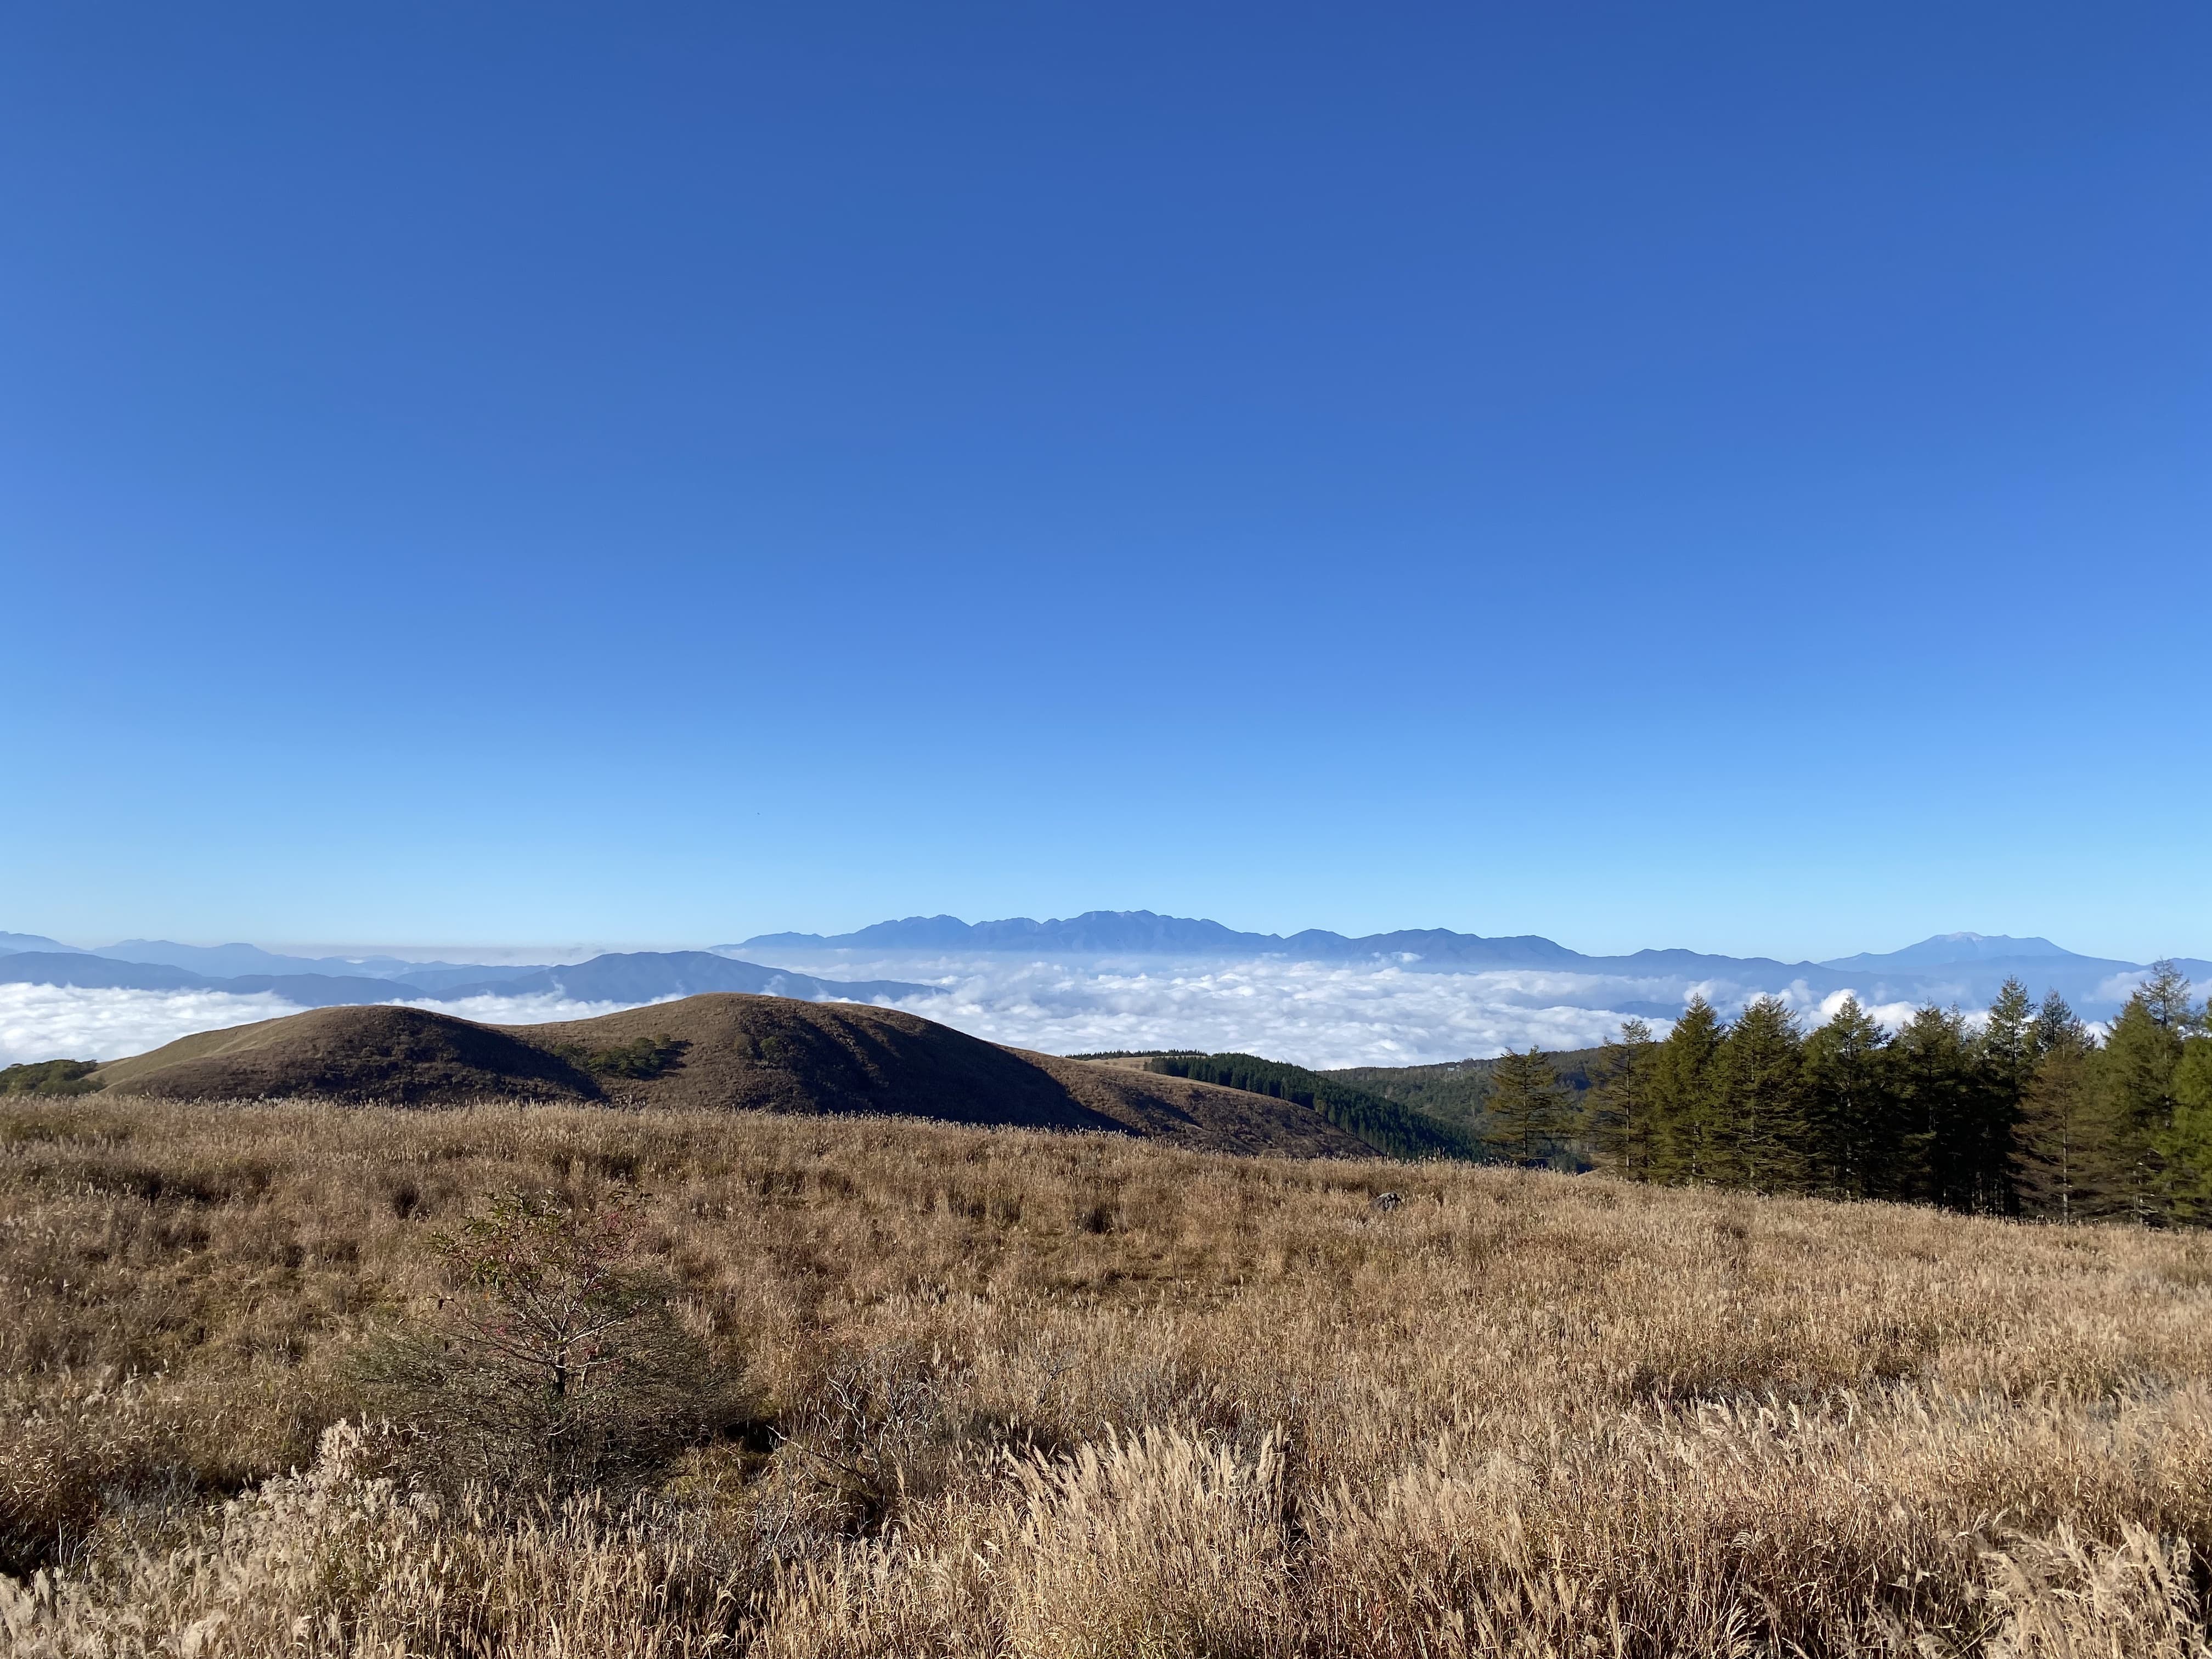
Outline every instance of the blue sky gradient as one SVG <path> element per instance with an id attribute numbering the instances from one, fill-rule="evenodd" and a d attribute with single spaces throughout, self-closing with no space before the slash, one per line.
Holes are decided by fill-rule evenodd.
<path id="1" fill-rule="evenodd" d="M 2212 954 L 2212 102 L 2202 95 L 2212 14 L 2199 7 L 611 7 L 274 6 L 18 8 L 0 27 L 0 576 L 6 599 L 0 927 L 72 939 L 700 943 L 945 910 L 972 918 L 1139 906 L 1249 927 L 1540 932 L 1590 952 L 1664 945 L 1794 957 L 1891 948 L 1940 929 L 2043 934 L 2098 955 Z"/>

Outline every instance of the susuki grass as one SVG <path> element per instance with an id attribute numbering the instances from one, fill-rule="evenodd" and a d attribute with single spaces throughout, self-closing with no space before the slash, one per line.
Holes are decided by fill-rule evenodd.
<path id="1" fill-rule="evenodd" d="M 41 1654 L 1500 1655 L 1849 1654 L 2203 1655 L 2203 1566 L 2212 1544 L 2212 1237 L 2012 1224 L 1881 1205 L 1838 1206 L 1476 1168 L 1221 1159 L 1126 1141 L 849 1120 L 501 1107 L 433 1112 L 101 1103 L 97 1097 L 0 1108 L 0 1650 Z M 714 1431 L 649 1486 L 617 1492 L 424 1482 L 419 1430 L 363 1419 L 360 1356 L 454 1293 L 428 1241 L 515 1190 L 592 1207 L 621 1193 L 721 1411 Z"/>

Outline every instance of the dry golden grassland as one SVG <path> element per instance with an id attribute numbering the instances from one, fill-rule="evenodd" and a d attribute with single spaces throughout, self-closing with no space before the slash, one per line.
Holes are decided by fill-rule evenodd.
<path id="1" fill-rule="evenodd" d="M 0 1110 L 0 1647 L 9 1654 L 1257 1655 L 2206 1654 L 2197 1599 L 2212 1536 L 2212 1238 L 2010 1224 L 1889 1206 L 1765 1200 L 1480 1168 L 1231 1159 L 1101 1137 L 964 1129 L 902 1121 L 501 1107 L 433 1111 L 103 1103 L 94 1097 Z M 623 1188 L 736 1416 L 648 1486 L 562 1497 L 409 1484 L 386 1453 L 400 1431 L 359 1418 L 363 1333 L 420 1321 L 449 1291 L 428 1237 L 517 1188 L 594 1206 Z"/>

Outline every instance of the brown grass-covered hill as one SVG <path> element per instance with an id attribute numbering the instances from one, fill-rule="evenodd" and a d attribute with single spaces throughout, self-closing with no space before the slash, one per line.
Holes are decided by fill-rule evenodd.
<path id="1" fill-rule="evenodd" d="M 192 1036 L 102 1067 L 93 1076 L 106 1093 L 201 1100 L 289 1097 L 437 1105 L 490 1097 L 823 1114 L 884 1113 L 975 1124 L 1124 1132 L 1205 1150 L 1302 1157 L 1372 1155 L 1373 1149 L 1305 1106 L 1242 1091 L 1007 1048 L 896 1010 L 735 994 L 710 994 L 585 1020 L 517 1027 L 487 1026 L 414 1007 L 340 1006 Z"/>
<path id="2" fill-rule="evenodd" d="M 379 1006 L 331 1007 L 238 1027 L 195 1034 L 146 1054 L 107 1063 L 92 1075 L 105 1092 L 180 1099 L 247 1099 L 291 1096 L 416 1103 L 493 1097 L 580 1102 L 601 1097 L 596 1081 L 573 1062 L 501 1030 L 414 1008 Z"/>

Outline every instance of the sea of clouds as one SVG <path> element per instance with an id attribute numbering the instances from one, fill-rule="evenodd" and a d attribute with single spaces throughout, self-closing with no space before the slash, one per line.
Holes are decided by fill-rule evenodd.
<path id="1" fill-rule="evenodd" d="M 1320 964 L 1269 959 L 1234 963 L 1073 963 L 981 957 L 908 965 L 901 977 L 925 980 L 939 988 L 893 1005 L 991 1041 L 1055 1053 L 1174 1048 L 1252 1052 L 1316 1067 L 1429 1064 L 1536 1045 L 1549 1049 L 1589 1047 L 1617 1030 L 1624 1018 L 1702 994 L 1728 1013 L 1755 993 L 1723 981 L 1626 978 L 1532 970 L 1443 974 L 1393 964 Z M 0 985 L 0 1064 L 60 1056 L 104 1060 L 143 1052 L 185 1035 L 301 1012 L 276 996 Z M 518 1024 L 586 1018 L 634 1005 L 582 1002 L 546 994 L 407 1001 L 484 1023 Z M 1801 984 L 1778 994 L 1809 1024 L 1832 1014 L 1842 994 L 1816 998 Z M 1911 1013 L 1910 1004 L 1869 1010 L 1893 1029 Z"/>
<path id="2" fill-rule="evenodd" d="M 1700 994 L 1727 1012 L 1740 1008 L 1756 991 L 1722 981 L 1629 978 L 1527 969 L 1443 974 L 1398 964 L 1326 964 L 1268 958 L 1239 963 L 1101 967 L 1001 959 L 965 965 L 937 994 L 903 1000 L 897 1006 L 992 1041 L 1058 1053 L 1170 1048 L 1250 1052 L 1316 1068 L 1425 1064 L 1496 1054 L 1506 1048 L 1563 1049 L 1593 1046 L 1618 1031 L 1625 1018 L 1641 1016 L 1662 1036 L 1669 1022 L 1652 1014 Z M 1777 994 L 1806 1021 L 1826 1018 L 1843 1000 L 1841 994 L 1817 998 L 1802 982 Z M 1911 1014 L 1911 1004 L 1870 1008 L 1875 1018 L 1893 1028 Z"/>
<path id="3" fill-rule="evenodd" d="M 138 1053 L 198 1031 L 250 1023 L 299 1012 L 295 1006 L 270 995 L 243 996 L 199 991 L 156 992 L 16 984 L 0 985 L 0 1064 L 61 1058 L 106 1060 Z"/>
<path id="4" fill-rule="evenodd" d="M 298 1006 L 270 994 L 242 995 L 201 990 L 163 992 L 0 983 L 0 1065 L 56 1058 L 107 1060 L 138 1054 L 197 1032 L 246 1024 L 304 1012 Z M 586 1018 L 612 1012 L 626 1004 L 574 1002 L 553 996 L 480 998 L 420 1005 L 484 1023 L 523 1024 Z"/>

